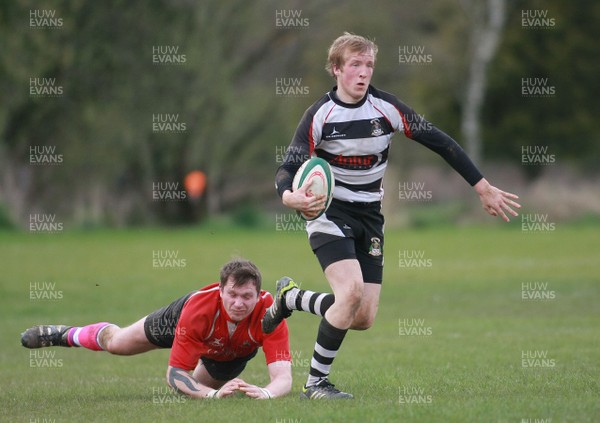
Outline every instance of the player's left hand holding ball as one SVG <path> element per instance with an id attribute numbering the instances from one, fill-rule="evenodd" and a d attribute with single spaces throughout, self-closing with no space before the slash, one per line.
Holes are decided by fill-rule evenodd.
<path id="1" fill-rule="evenodd" d="M 300 212 L 308 218 L 313 218 L 318 216 L 325 207 L 326 195 L 313 195 L 310 191 L 311 183 L 309 182 L 295 191 L 287 191 L 283 194 L 282 199 L 284 205 Z"/>

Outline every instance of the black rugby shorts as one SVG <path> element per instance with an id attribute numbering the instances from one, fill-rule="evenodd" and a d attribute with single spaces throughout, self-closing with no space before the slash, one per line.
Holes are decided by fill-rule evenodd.
<path id="1" fill-rule="evenodd" d="M 363 203 L 352 203 L 334 199 L 326 212 L 317 219 L 307 222 L 307 229 L 310 244 L 323 270 L 331 264 L 344 259 L 357 259 L 360 265 L 364 282 L 382 284 L 383 275 L 384 218 L 381 212 L 381 202 Z"/>

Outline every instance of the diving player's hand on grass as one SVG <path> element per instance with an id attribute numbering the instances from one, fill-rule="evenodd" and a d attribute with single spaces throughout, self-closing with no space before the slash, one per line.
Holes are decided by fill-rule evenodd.
<path id="1" fill-rule="evenodd" d="M 251 398 L 258 399 L 268 399 L 272 398 L 272 394 L 266 389 L 261 387 L 243 382 L 239 386 L 239 390 L 247 396 Z"/>
<path id="2" fill-rule="evenodd" d="M 217 391 L 216 398 L 223 398 L 228 397 L 235 394 L 240 388 L 240 386 L 247 384 L 242 379 L 236 378 L 227 382 Z"/>
<path id="3" fill-rule="evenodd" d="M 489 182 L 484 178 L 473 186 L 479 195 L 482 206 L 491 216 L 501 216 L 504 221 L 509 222 L 510 218 L 506 215 L 505 210 L 511 215 L 515 217 L 519 214 L 511 207 L 520 208 L 522 205 L 512 200 L 520 198 L 517 195 L 503 191 L 489 184 Z"/>
<path id="4" fill-rule="evenodd" d="M 309 191 L 311 184 L 310 182 L 293 192 L 287 189 L 283 194 L 282 197 L 283 204 L 288 207 L 296 210 L 304 214 L 306 217 L 311 218 L 316 217 L 325 207 L 326 195 L 319 195 L 315 196 Z"/>

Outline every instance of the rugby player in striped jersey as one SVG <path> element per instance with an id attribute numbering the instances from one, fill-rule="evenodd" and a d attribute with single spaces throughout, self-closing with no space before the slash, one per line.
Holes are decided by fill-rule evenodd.
<path id="1" fill-rule="evenodd" d="M 263 329 L 267 334 L 272 331 L 295 309 L 322 316 L 307 381 L 301 395 L 311 399 L 353 398 L 351 394 L 338 390 L 329 380 L 330 369 L 348 329 L 366 330 L 373 324 L 378 307 L 382 281 L 384 238 L 381 202 L 383 195 L 383 181 L 392 137 L 397 131 L 437 153 L 475 189 L 486 212 L 509 222 L 508 215 L 517 216 L 517 196 L 494 187 L 487 181 L 458 144 L 448 135 L 434 126 L 396 97 L 371 85 L 378 49 L 375 43 L 361 36 L 345 33 L 334 41 L 329 50 L 327 69 L 336 81 L 336 86 L 307 109 L 299 124 L 283 162 L 276 174 L 276 187 L 284 205 L 311 217 L 323 209 L 324 197 L 308 196 L 305 188 L 292 192 L 292 180 L 297 170 L 308 157 L 320 157 L 328 161 L 332 168 L 336 184 L 331 205 L 319 218 L 306 222 L 309 242 L 333 291 L 328 294 L 299 289 L 291 278 L 283 278 L 277 282 L 275 301 L 264 316 Z"/>

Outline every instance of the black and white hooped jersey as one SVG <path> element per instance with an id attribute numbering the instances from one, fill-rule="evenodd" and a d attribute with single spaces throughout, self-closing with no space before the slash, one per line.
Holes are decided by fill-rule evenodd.
<path id="1" fill-rule="evenodd" d="M 367 202 L 380 201 L 383 197 L 383 179 L 388 160 L 388 155 L 392 137 L 396 131 L 403 132 L 405 136 L 422 144 L 439 154 L 473 186 L 482 178 L 482 175 L 457 143 L 449 136 L 438 129 L 393 95 L 369 86 L 367 94 L 361 101 L 355 104 L 344 103 L 337 96 L 335 88 L 320 99 L 307 109 L 286 152 L 284 160 L 277 173 L 276 186 L 280 197 L 285 190 L 291 190 L 293 176 L 304 161 L 315 156 L 323 158 L 331 165 L 335 178 L 334 199 L 351 202 Z"/>

